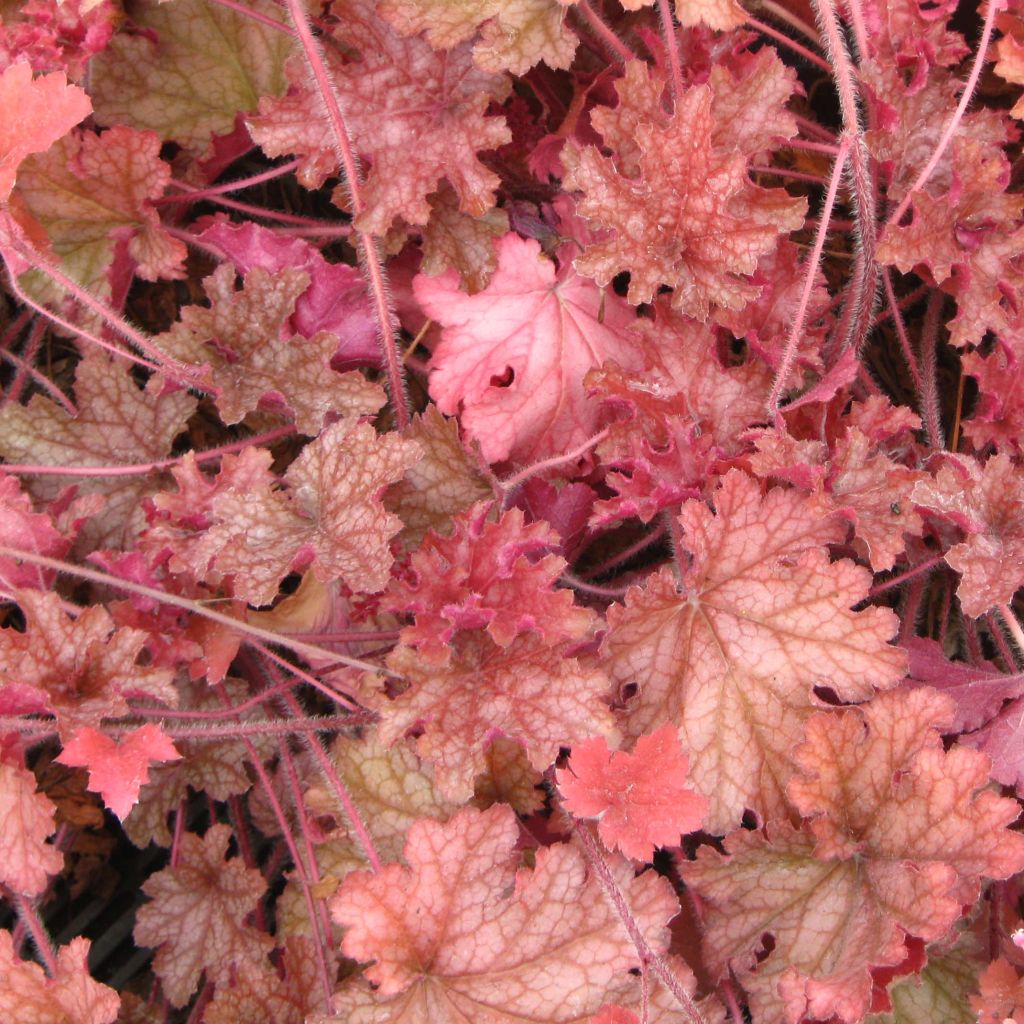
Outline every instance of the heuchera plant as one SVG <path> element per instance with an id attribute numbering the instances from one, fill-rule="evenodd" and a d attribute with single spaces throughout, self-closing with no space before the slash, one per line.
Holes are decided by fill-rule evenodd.
<path id="1" fill-rule="evenodd" d="M 1024 1020 L 1024 599 L 1024 175 L 1024 3 L 1014 0 L 563 0 L 0 0 L 0 1019 L 25 1024 L 725 1024 L 966 1024 Z"/>

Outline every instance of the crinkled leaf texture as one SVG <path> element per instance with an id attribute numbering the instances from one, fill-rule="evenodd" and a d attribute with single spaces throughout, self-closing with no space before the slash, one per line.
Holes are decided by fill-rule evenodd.
<path id="1" fill-rule="evenodd" d="M 56 973 L 48 978 L 38 964 L 21 960 L 15 954 L 11 933 L 5 930 L 0 932 L 0 1019 L 16 1024 L 113 1024 L 118 1017 L 120 999 L 114 990 L 96 982 L 90 977 L 87 962 L 90 941 L 79 936 L 56 952 Z"/>
<path id="2" fill-rule="evenodd" d="M 542 772 L 556 759 L 560 747 L 610 730 L 612 720 L 602 697 L 608 685 L 604 672 L 585 665 L 542 643 L 534 634 L 518 637 L 506 648 L 499 647 L 483 630 L 474 630 L 458 640 L 449 665 L 431 666 L 410 647 L 400 646 L 389 656 L 388 666 L 407 680 L 410 687 L 393 700 L 379 699 L 379 736 L 390 744 L 413 728 L 421 728 L 415 743 L 418 754 L 435 766 L 438 785 L 447 798 L 464 802 L 472 795 L 474 777 L 487 769 L 486 750 L 497 737 L 505 737 L 523 745 L 534 768 Z"/>
<path id="3" fill-rule="evenodd" d="M 140 789 L 149 779 L 149 767 L 151 763 L 178 760 L 181 756 L 159 725 L 148 723 L 129 734 L 119 742 L 91 727 L 83 728 L 68 742 L 56 760 L 69 766 L 87 768 L 89 772 L 89 788 L 101 795 L 106 806 L 122 821 L 137 801 Z"/>
<path id="4" fill-rule="evenodd" d="M 567 768 L 558 770 L 555 776 L 567 809 L 578 817 L 599 818 L 598 833 L 606 846 L 638 860 L 650 860 L 655 846 L 677 845 L 680 836 L 698 830 L 707 812 L 708 800 L 685 786 L 688 760 L 680 745 L 676 728 L 668 723 L 650 735 L 639 737 L 632 752 L 610 752 L 605 737 L 591 738 L 574 747 Z"/>
<path id="5" fill-rule="evenodd" d="M 402 864 L 387 865 L 380 873 L 357 872 L 349 875 L 329 904 L 333 918 L 346 929 L 342 949 L 346 956 L 373 963 L 364 971 L 374 990 L 357 981 L 345 983 L 335 1001 L 336 1021 L 417 1024 L 455 1024 L 469 1019 L 480 1024 L 505 1024 L 528 1019 L 558 1024 L 582 1021 L 629 988 L 630 970 L 638 965 L 637 953 L 611 905 L 587 871 L 579 851 L 565 843 L 538 850 L 534 869 L 519 868 L 518 823 L 512 809 L 498 804 L 488 810 L 463 809 L 446 824 L 422 820 L 411 828 Z M 621 861 L 613 867 L 639 928 L 656 951 L 666 949 L 668 921 L 679 908 L 668 882 L 649 871 L 636 879 Z"/>
<path id="6" fill-rule="evenodd" d="M 812 688 L 829 687 L 844 700 L 866 699 L 876 687 L 891 687 L 904 675 L 905 654 L 887 643 L 895 628 L 895 615 L 884 609 L 849 610 L 867 594 L 869 573 L 848 561 L 830 562 L 824 545 L 843 536 L 840 523 L 819 513 L 795 490 L 774 489 L 763 495 L 757 481 L 732 470 L 713 494 L 714 513 L 701 501 L 689 501 L 682 509 L 683 544 L 693 557 L 681 583 L 665 568 L 628 592 L 624 605 L 610 607 L 604 666 L 620 688 L 635 682 L 639 691 L 625 708 L 626 733 L 635 737 L 668 721 L 675 723 L 691 759 L 691 781 L 710 801 L 707 829 L 720 834 L 737 825 L 748 807 L 764 818 L 786 813 L 785 784 L 790 773 L 790 752 L 802 736 L 803 722 L 817 704 Z"/>
<path id="7" fill-rule="evenodd" d="M 989 759 L 961 746 L 944 751 L 939 730 L 951 719 L 952 703 L 933 690 L 919 689 L 881 693 L 863 707 L 818 714 L 807 722 L 807 740 L 795 753 L 800 772 L 788 785 L 792 802 L 811 822 L 797 829 L 788 824 L 770 824 L 764 833 L 737 831 L 725 840 L 726 854 L 706 848 L 682 871 L 709 909 L 704 949 L 710 967 L 718 973 L 732 966 L 748 989 L 758 1024 L 795 1023 L 806 1013 L 819 1020 L 833 1014 L 852 1024 L 867 1012 L 871 988 L 870 967 L 897 965 L 904 958 L 904 931 L 928 941 L 940 938 L 977 894 L 981 877 L 1005 878 L 1024 868 L 1024 837 L 1006 827 L 1018 817 L 1018 804 L 987 789 Z M 772 952 L 759 963 L 765 934 L 772 937 Z"/>
<path id="8" fill-rule="evenodd" d="M 487 288 L 472 296 L 460 291 L 454 270 L 435 278 L 418 275 L 414 283 L 416 297 L 426 314 L 443 325 L 442 339 L 431 357 L 430 392 L 443 414 L 460 413 L 460 421 L 470 438 L 479 442 L 485 457 L 492 463 L 508 459 L 523 462 L 564 454 L 586 440 L 598 428 L 598 406 L 586 397 L 583 381 L 586 372 L 611 358 L 627 369 L 642 368 L 635 342 L 627 329 L 635 318 L 624 301 L 576 274 L 569 263 L 559 269 L 541 253 L 539 242 L 510 233 L 497 242 L 498 266 Z"/>
<path id="9" fill-rule="evenodd" d="M 182 835 L 177 863 L 151 876 L 141 888 L 151 901 L 139 909 L 133 934 L 140 945 L 158 948 L 153 967 L 172 1006 L 181 1007 L 188 1002 L 205 970 L 209 980 L 227 984 L 238 966 L 247 962 L 261 964 L 274 943 L 271 937 L 243 922 L 267 889 L 259 870 L 247 868 L 239 857 L 224 861 L 232 830 L 228 826 L 219 824 L 211 826 L 202 838 L 189 832 Z"/>
<path id="10" fill-rule="evenodd" d="M 419 458 L 419 446 L 392 433 L 380 437 L 371 426 L 345 418 L 324 429 L 290 466 L 284 477 L 291 490 L 283 494 L 266 481 L 254 489 L 229 489 L 212 500 L 213 524 L 190 549 L 187 557 L 193 569 L 201 578 L 214 568 L 220 575 L 233 575 L 235 595 L 257 605 L 270 604 L 287 572 L 309 566 L 323 583 L 340 577 L 355 590 L 380 591 L 387 583 L 392 562 L 389 541 L 400 528 L 399 520 L 385 511 L 380 498 L 385 487 L 401 478 L 407 467 Z"/>

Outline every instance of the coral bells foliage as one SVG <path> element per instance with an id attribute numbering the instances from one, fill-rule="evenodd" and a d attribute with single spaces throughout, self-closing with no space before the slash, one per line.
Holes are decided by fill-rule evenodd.
<path id="1" fill-rule="evenodd" d="M 1024 27 L 1022 0 L 929 4 L 916 0 L 240 0 L 35 0 L 0 7 L 0 1019 L 47 1024 L 177 1021 L 199 1024 L 740 1024 L 965 1024 L 1024 1019 L 1024 434 L 1024 198 L 1020 176 Z"/>

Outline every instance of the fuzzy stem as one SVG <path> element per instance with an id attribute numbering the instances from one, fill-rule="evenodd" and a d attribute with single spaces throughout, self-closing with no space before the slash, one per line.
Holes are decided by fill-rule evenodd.
<path id="1" fill-rule="evenodd" d="M 335 152 L 343 172 L 354 220 L 366 209 L 361 194 L 360 173 L 340 104 L 329 77 L 321 48 L 314 36 L 302 0 L 284 0 L 296 30 L 316 91 L 320 97 L 333 136 Z M 389 299 L 386 277 L 375 238 L 365 232 L 357 230 L 356 235 L 361 263 L 366 273 L 378 323 L 380 344 L 387 373 L 398 430 L 404 430 L 411 421 L 403 368 L 398 356 L 395 334 L 396 321 Z"/>
<path id="2" fill-rule="evenodd" d="M 17 275 L 4 254 L 10 285 L 18 299 L 64 329 L 120 356 L 132 359 L 139 364 L 162 374 L 183 385 L 203 390 L 195 369 L 179 362 L 159 350 L 150 339 L 133 327 L 110 307 L 93 296 L 40 254 L 26 245 L 16 243 L 12 250 L 31 266 L 60 286 L 77 302 L 104 320 L 112 329 L 150 359 L 145 360 L 119 349 L 79 326 L 74 325 L 29 297 L 18 284 Z"/>
<path id="3" fill-rule="evenodd" d="M 920 396 L 922 392 L 922 381 L 921 372 L 909 341 L 893 288 L 888 268 L 883 268 L 881 276 L 891 316 L 892 316 L 900 347 L 913 379 L 915 388 Z"/>
<path id="4" fill-rule="evenodd" d="M 164 204 L 203 199 L 249 188 L 286 175 L 294 171 L 300 163 L 299 158 L 251 176 L 201 188 L 173 178 L 169 184 L 187 194 L 167 195 L 151 200 L 152 205 L 157 206 Z"/>
<path id="5" fill-rule="evenodd" d="M 684 88 L 679 52 L 678 38 L 672 12 L 669 6 L 669 0 L 657 0 L 661 29 L 670 70 L 670 89 L 673 100 L 673 108 L 677 111 Z"/>
<path id="6" fill-rule="evenodd" d="M 798 31 L 816 46 L 820 48 L 821 44 L 820 35 L 815 28 L 774 0 L 761 0 L 757 5 L 769 14 Z"/>
<path id="7" fill-rule="evenodd" d="M 1005 667 L 1004 671 L 1008 674 L 1018 674 L 1020 670 L 1022 650 L 1021 655 L 1015 655 L 1014 651 L 1008 641 L 999 619 L 994 613 L 990 611 L 985 613 L 985 619 L 991 636 L 997 647 Z M 977 633 L 976 629 L 968 629 L 968 635 Z M 968 619 L 965 625 L 974 626 Z M 980 653 L 980 641 L 977 645 Z"/>
<path id="8" fill-rule="evenodd" d="M 588 581 L 606 575 L 648 547 L 660 541 L 664 537 L 667 527 L 663 522 L 658 524 L 652 532 L 644 535 L 640 539 L 621 551 L 583 573 L 580 578 Z"/>
<path id="9" fill-rule="evenodd" d="M 748 15 L 746 22 L 753 28 L 782 44 L 813 65 L 827 72 L 831 72 L 831 65 L 820 56 L 782 32 L 752 16 Z"/>
<path id="10" fill-rule="evenodd" d="M 1024 655 L 1024 631 L 1009 605 L 1005 604 L 1001 604 L 996 607 L 1000 616 L 1004 622 L 1012 640 L 1021 654 Z"/>
<path id="11" fill-rule="evenodd" d="M 512 493 L 525 481 L 550 469 L 575 462 L 607 437 L 609 430 L 604 428 L 568 453 L 537 462 L 525 468 L 512 476 L 497 482 L 504 495 L 503 507 L 507 507 Z"/>
<path id="12" fill-rule="evenodd" d="M 360 670 L 392 676 L 397 674 L 384 667 L 342 655 L 330 650 L 305 643 L 212 610 L 198 602 L 167 593 L 104 573 L 21 549 L 0 546 L 0 556 L 23 561 L 92 582 L 153 599 L 161 603 L 171 605 L 211 620 L 251 637 L 256 637 L 270 643 L 278 644 L 304 656 L 340 663 Z"/>
<path id="13" fill-rule="evenodd" d="M 845 137 L 842 142 L 834 164 L 828 190 L 820 217 L 813 250 L 808 260 L 801 299 L 787 341 L 783 358 L 775 377 L 767 402 L 768 414 L 781 426 L 781 419 L 778 404 L 795 360 L 801 334 L 828 230 L 828 226 L 842 176 L 850 143 Z"/>
<path id="14" fill-rule="evenodd" d="M 703 1018 L 690 997 L 659 954 L 651 947 L 642 933 L 623 893 L 595 841 L 586 826 L 576 823 L 573 833 L 602 889 L 618 915 L 636 949 L 641 962 L 646 962 L 679 1003 L 691 1024 L 704 1024 Z"/>
<path id="15" fill-rule="evenodd" d="M 0 350 L 0 356 L 18 368 L 18 372 L 5 397 L 8 401 L 17 401 L 27 379 L 31 379 L 71 416 L 78 416 L 78 410 L 68 397 L 48 378 L 33 366 L 31 361 L 34 357 L 45 329 L 44 323 L 40 320 L 33 325 L 24 355 L 20 357 L 6 350 Z"/>
<path id="16" fill-rule="evenodd" d="M 922 388 L 920 395 L 922 417 L 931 447 L 937 450 L 944 448 L 944 438 L 941 427 L 940 402 L 937 375 L 937 356 L 939 317 L 944 296 L 936 289 L 930 295 L 922 326 L 920 344 L 922 369 L 921 367 Z"/>
<path id="17" fill-rule="evenodd" d="M 923 561 L 903 572 L 887 580 L 880 582 L 870 589 L 868 593 L 868 600 L 886 591 L 909 581 L 934 568 L 944 561 L 944 555 L 937 555 Z"/>
<path id="18" fill-rule="evenodd" d="M 35 902 L 19 893 L 12 893 L 15 906 L 19 919 L 29 934 L 51 978 L 56 977 L 57 971 L 57 962 L 51 941 L 43 923 L 36 911 Z"/>
<path id="19" fill-rule="evenodd" d="M 207 201 L 231 210 L 242 213 L 254 218 L 275 221 L 281 224 L 299 227 L 333 230 L 344 235 L 351 234 L 352 230 L 349 225 L 333 225 L 329 222 L 322 222 L 313 218 L 269 209 L 242 201 L 228 198 L 224 196 L 215 195 L 210 197 Z M 164 225 L 164 230 L 189 244 L 198 245 L 196 235 L 187 230 Z M 166 197 L 168 201 L 191 202 L 196 198 L 190 191 L 176 196 Z"/>
<path id="20" fill-rule="evenodd" d="M 987 0 L 983 28 L 974 62 L 956 110 L 945 127 L 939 141 L 926 164 L 911 187 L 886 222 L 887 227 L 898 223 L 906 211 L 914 194 L 922 188 L 936 168 L 951 140 L 970 102 L 978 82 L 991 37 L 995 16 L 1001 5 L 1000 0 Z"/>
<path id="21" fill-rule="evenodd" d="M 234 0 L 211 0 L 215 3 L 267 26 L 294 37 L 295 33 L 289 26 L 266 15 Z"/>
<path id="22" fill-rule="evenodd" d="M 636 59 L 636 54 L 619 37 L 596 12 L 588 0 L 578 0 L 575 9 L 585 22 L 590 30 L 603 44 L 608 50 L 624 62 Z"/>
<path id="23" fill-rule="evenodd" d="M 348 696 L 326 685 L 314 676 L 289 662 L 264 645 L 253 641 L 251 645 L 264 656 L 292 675 L 316 689 L 333 702 L 339 704 L 351 710 L 355 710 L 355 706 Z"/>

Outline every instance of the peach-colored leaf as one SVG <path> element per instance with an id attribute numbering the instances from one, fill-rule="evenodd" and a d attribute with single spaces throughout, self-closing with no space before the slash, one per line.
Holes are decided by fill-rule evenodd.
<path id="1" fill-rule="evenodd" d="M 32 897 L 40 895 L 47 887 L 50 875 L 58 873 L 63 868 L 63 853 L 45 841 L 55 830 L 55 806 L 45 795 L 36 791 L 36 780 L 32 773 L 20 767 L 0 762 L 0 882 L 21 895 Z"/>
<path id="2" fill-rule="evenodd" d="M 56 951 L 56 972 L 49 978 L 37 963 L 20 960 L 15 954 L 11 933 L 3 929 L 0 934 L 0 1019 L 16 1024 L 113 1024 L 117 1018 L 121 1000 L 114 990 L 96 982 L 90 977 L 87 962 L 90 940 L 78 937 Z"/>
<path id="3" fill-rule="evenodd" d="M 191 833 L 182 834 L 177 863 L 151 876 L 141 888 L 151 900 L 137 911 L 134 938 L 139 945 L 157 948 L 153 967 L 172 1006 L 181 1007 L 190 999 L 204 970 L 211 981 L 226 985 L 238 965 L 246 962 L 261 963 L 274 944 L 270 937 L 243 922 L 266 890 L 266 883 L 258 869 L 247 868 L 240 858 L 224 859 L 232 831 L 227 825 L 215 824 L 201 838 Z"/>
<path id="4" fill-rule="evenodd" d="M 967 535 L 967 540 L 950 548 L 945 560 L 963 576 L 956 591 L 965 614 L 978 617 L 995 605 L 1008 603 L 1017 589 L 1024 584 L 1024 518 L 1020 515 L 1024 502 L 1024 478 L 1008 454 L 998 454 L 982 465 L 968 457 L 947 456 L 933 481 L 918 482 L 912 493 L 914 502 L 939 513 L 961 527 Z"/>
<path id="5" fill-rule="evenodd" d="M 328 413 L 355 416 L 375 414 L 385 403 L 384 390 L 357 371 L 337 373 L 328 366 L 340 343 L 334 334 L 320 331 L 310 338 L 295 337 L 285 327 L 295 308 L 296 299 L 309 288 L 309 275 L 289 268 L 272 274 L 256 266 L 245 275 L 241 291 L 235 291 L 235 267 L 224 263 L 203 281 L 211 306 L 186 306 L 181 310 L 179 323 L 153 340 L 157 346 L 184 363 L 209 366 L 210 380 L 216 390 L 216 406 L 225 424 L 236 424 L 262 404 L 288 408 L 299 431 L 315 437 Z"/>
<path id="6" fill-rule="evenodd" d="M 676 728 L 668 723 L 649 735 L 640 736 L 631 752 L 610 752 L 605 737 L 594 737 L 574 746 L 567 768 L 558 770 L 555 776 L 567 809 L 578 817 L 599 819 L 598 831 L 605 846 L 638 860 L 650 860 L 656 846 L 678 845 L 680 835 L 698 831 L 709 806 L 707 800 L 684 785 L 689 762 L 680 745 Z"/>
<path id="7" fill-rule="evenodd" d="M 33 79 L 31 64 L 23 61 L 8 66 L 0 76 L 0 110 L 5 111 L 0 126 L 0 203 L 6 202 L 14 185 L 19 165 L 30 154 L 44 151 L 91 112 L 92 104 L 86 93 L 77 86 L 69 85 L 63 71 Z"/>
<path id="8" fill-rule="evenodd" d="M 484 812 L 466 808 L 445 825 L 425 820 L 413 825 L 405 851 L 406 866 L 392 863 L 375 875 L 361 871 L 348 876 L 330 903 L 333 918 L 346 929 L 342 949 L 347 957 L 373 962 L 364 975 L 378 987 L 372 995 L 349 981 L 336 999 L 335 1010 L 346 1020 L 371 1018 L 345 1016 L 346 1009 L 377 1004 L 375 1020 L 451 1024 L 465 1020 L 499 1022 L 530 1019 L 555 1024 L 580 1021 L 617 997 L 638 962 L 635 948 L 574 847 L 562 843 L 538 850 L 534 869 L 519 869 L 517 818 L 508 807 L 497 805 Z M 667 939 L 666 924 L 678 907 L 668 882 L 649 872 L 635 879 L 620 861 L 614 866 L 637 925 L 655 950 L 664 950 Z"/>
<path id="9" fill-rule="evenodd" d="M 188 553 L 192 567 L 201 577 L 213 567 L 219 574 L 234 576 L 234 594 L 256 605 L 272 602 L 282 578 L 292 569 L 311 565 L 316 576 L 323 582 L 341 577 L 354 590 L 379 591 L 386 585 L 392 557 L 388 543 L 402 524 L 384 510 L 380 498 L 385 486 L 399 479 L 418 456 L 419 446 L 394 434 L 380 435 L 370 426 L 347 418 L 331 425 L 306 447 L 284 475 L 290 492 L 273 491 L 268 483 L 252 490 L 229 490 L 213 499 L 214 524 Z"/>
<path id="10" fill-rule="evenodd" d="M 849 610 L 866 596 L 870 574 L 848 561 L 831 562 L 824 545 L 843 536 L 840 524 L 819 514 L 795 491 L 775 489 L 762 496 L 758 483 L 732 470 L 713 495 L 715 514 L 702 501 L 687 502 L 682 511 L 683 544 L 692 557 L 681 583 L 666 569 L 627 593 L 625 606 L 611 606 L 604 667 L 621 688 L 635 682 L 639 692 L 626 708 L 626 731 L 636 737 L 669 720 L 677 725 L 691 760 L 691 782 L 711 801 L 707 828 L 719 834 L 738 824 L 746 807 L 766 817 L 786 811 L 784 790 L 792 747 L 801 740 L 803 722 L 817 704 L 813 687 L 828 687 L 844 700 L 864 700 L 878 687 L 890 687 L 903 676 L 906 654 L 885 643 L 895 629 L 895 616 L 886 609 Z"/>
<path id="11" fill-rule="evenodd" d="M 140 789 L 149 779 L 150 763 L 178 760 L 181 756 L 159 725 L 147 723 L 129 734 L 118 742 L 91 727 L 83 728 L 68 742 L 56 760 L 64 765 L 87 768 L 89 772 L 89 789 L 100 794 L 106 805 L 122 821 L 137 801 Z"/>
<path id="12" fill-rule="evenodd" d="M 531 634 L 518 637 L 506 648 L 499 647 L 484 631 L 465 632 L 456 642 L 449 666 L 431 667 L 412 648 L 400 646 L 390 655 L 388 665 L 407 679 L 411 687 L 393 700 L 380 699 L 377 706 L 382 718 L 378 732 L 385 743 L 393 742 L 417 724 L 423 728 L 414 745 L 422 758 L 434 764 L 439 788 L 448 799 L 465 802 L 472 795 L 474 778 L 486 770 L 485 750 L 499 735 L 523 744 L 533 768 L 543 772 L 556 758 L 560 747 L 609 730 L 611 718 L 601 697 L 608 684 L 605 673 L 563 656 Z"/>
<path id="13" fill-rule="evenodd" d="M 612 357 L 626 368 L 640 368 L 627 327 L 634 320 L 632 312 L 615 294 L 607 294 L 566 266 L 559 270 L 541 252 L 539 243 L 510 233 L 498 242 L 498 266 L 487 288 L 472 297 L 459 290 L 457 274 L 450 271 L 436 279 L 420 275 L 414 282 L 416 297 L 427 314 L 444 326 L 442 340 L 431 357 L 430 391 L 440 410 L 448 415 L 461 411 L 460 421 L 470 437 L 479 442 L 489 463 L 510 459 L 521 462 L 562 454 L 585 441 L 598 427 L 598 406 L 586 398 L 582 380 L 587 371 Z"/>

